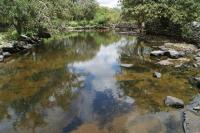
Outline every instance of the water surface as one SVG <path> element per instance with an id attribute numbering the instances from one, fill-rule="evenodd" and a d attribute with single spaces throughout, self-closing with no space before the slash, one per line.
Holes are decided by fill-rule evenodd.
<path id="1" fill-rule="evenodd" d="M 133 36 L 125 36 L 110 32 L 86 32 L 84 33 L 71 33 L 61 38 L 53 38 L 47 41 L 39 48 L 34 49 L 28 53 L 17 55 L 9 60 L 5 63 L 0 65 L 0 133 L 42 133 L 46 132 L 51 133 L 60 133 L 77 132 L 86 133 L 95 132 L 110 133 L 108 132 L 122 133 L 127 132 L 126 126 L 126 118 L 133 116 L 133 112 L 137 116 L 142 116 L 148 114 L 153 114 L 159 112 L 164 112 L 172 110 L 163 104 L 163 100 L 168 94 L 183 99 L 187 104 L 198 92 L 195 87 L 190 84 L 188 78 L 199 74 L 198 70 L 183 68 L 168 68 L 155 65 L 155 60 L 150 58 L 149 54 L 154 46 L 162 45 L 166 41 L 171 41 L 165 38 L 154 38 L 149 42 L 141 41 Z M 152 74 L 155 70 L 163 73 L 163 77 L 160 79 L 153 78 Z M 121 67 L 121 64 L 128 64 L 133 64 L 133 68 L 127 68 Z"/>

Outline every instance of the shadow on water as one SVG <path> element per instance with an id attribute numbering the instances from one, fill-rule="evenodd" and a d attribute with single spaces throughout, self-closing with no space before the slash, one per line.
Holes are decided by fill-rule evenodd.
<path id="1" fill-rule="evenodd" d="M 112 124 L 117 118 L 135 111 L 140 114 L 153 113 L 170 110 L 163 105 L 163 98 L 168 95 L 177 96 L 187 102 L 198 92 L 188 83 L 188 73 L 196 73 L 196 71 L 186 70 L 181 70 L 177 71 L 170 68 L 164 68 L 155 65 L 149 54 L 152 49 L 152 45 L 159 45 L 166 40 L 158 38 L 159 42 L 155 40 L 151 43 L 138 40 L 136 37 L 124 36 L 111 32 L 85 32 L 83 33 L 68 33 L 64 36 L 54 38 L 44 41 L 44 45 L 24 55 L 20 55 L 4 64 L 0 64 L 0 132 L 12 133 L 16 132 L 25 133 L 35 133 L 48 132 L 52 133 L 65 132 L 65 133 L 78 131 L 85 127 L 86 133 L 91 126 L 97 131 L 105 133 L 117 132 L 124 133 L 125 131 L 112 126 Z M 151 76 L 154 71 L 160 71 L 164 73 L 162 79 L 156 79 Z M 132 68 L 124 68 L 119 64 L 133 64 Z M 123 124 L 117 124 L 124 128 Z"/>

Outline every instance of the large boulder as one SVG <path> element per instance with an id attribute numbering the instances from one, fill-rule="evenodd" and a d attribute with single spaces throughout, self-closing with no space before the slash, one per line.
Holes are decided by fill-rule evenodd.
<path id="1" fill-rule="evenodd" d="M 177 108 L 183 108 L 184 106 L 184 102 L 182 100 L 175 97 L 169 96 L 168 95 L 165 99 L 165 103 L 168 107 L 169 106 Z"/>

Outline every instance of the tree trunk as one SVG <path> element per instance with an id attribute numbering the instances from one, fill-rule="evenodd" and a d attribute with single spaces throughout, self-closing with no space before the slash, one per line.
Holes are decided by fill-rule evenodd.
<path id="1" fill-rule="evenodd" d="M 15 19 L 13 23 L 16 30 L 19 35 L 23 34 L 22 33 L 22 25 L 20 21 L 16 19 Z"/>

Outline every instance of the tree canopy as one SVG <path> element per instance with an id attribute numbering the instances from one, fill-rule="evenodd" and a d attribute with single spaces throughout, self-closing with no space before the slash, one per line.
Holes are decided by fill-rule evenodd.
<path id="1" fill-rule="evenodd" d="M 121 0 L 123 13 L 123 17 L 124 19 L 133 20 L 139 25 L 143 23 L 147 23 L 152 22 L 163 20 L 167 20 L 171 23 L 183 26 L 189 23 L 198 19 L 200 15 L 200 1 L 198 0 Z"/>

